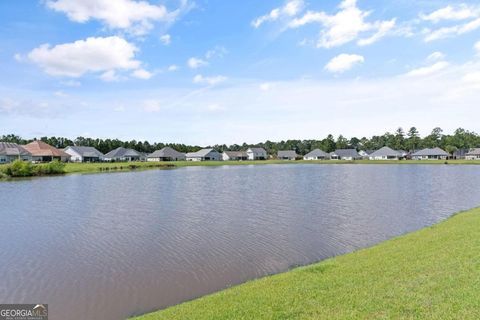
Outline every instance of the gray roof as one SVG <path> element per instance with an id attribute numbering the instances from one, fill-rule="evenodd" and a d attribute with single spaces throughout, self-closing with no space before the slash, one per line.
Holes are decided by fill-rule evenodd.
<path id="1" fill-rule="evenodd" d="M 278 151 L 277 155 L 278 155 L 279 158 L 296 158 L 298 156 L 296 152 L 292 150 L 286 150 L 284 151 Z"/>
<path id="2" fill-rule="evenodd" d="M 96 157 L 100 158 L 104 156 L 102 153 L 95 148 L 94 147 L 76 146 L 70 146 L 66 148 L 65 149 L 65 150 L 69 148 L 70 148 L 83 157 Z"/>
<path id="3" fill-rule="evenodd" d="M 4 142 L 0 142 L 0 155 L 9 156 L 31 156 L 31 153 L 21 146 L 15 143 Z"/>
<path id="4" fill-rule="evenodd" d="M 329 154 L 319 149 L 315 149 L 305 155 L 304 157 L 329 157 Z"/>
<path id="5" fill-rule="evenodd" d="M 476 149 L 472 149 L 465 155 L 469 156 L 474 155 L 480 155 L 480 148 L 474 148 Z"/>
<path id="6" fill-rule="evenodd" d="M 209 148 L 205 149 L 202 149 L 196 152 L 188 153 L 187 152 L 186 157 L 193 157 L 191 158 L 201 157 L 199 158 L 207 156 L 210 152 L 217 152 L 216 150 Z"/>
<path id="7" fill-rule="evenodd" d="M 174 149 L 170 147 L 165 147 L 152 153 L 148 155 L 148 158 L 180 158 L 185 157 L 185 154 L 177 151 Z"/>
<path id="8" fill-rule="evenodd" d="M 398 157 L 402 156 L 402 153 L 399 151 L 394 150 L 386 146 L 374 152 L 369 155 L 371 157 Z"/>
<path id="9" fill-rule="evenodd" d="M 105 154 L 105 158 L 116 158 L 135 157 L 141 157 L 141 154 L 135 150 L 133 149 L 128 149 L 123 147 L 119 147 L 119 148 L 113 150 Z"/>
<path id="10" fill-rule="evenodd" d="M 437 147 L 435 148 L 427 148 L 419 151 L 412 154 L 412 156 L 449 156 L 449 154 L 445 151 Z"/>
<path id="11" fill-rule="evenodd" d="M 244 151 L 224 151 L 225 155 L 226 154 L 230 157 L 248 157 L 248 154 Z"/>
<path id="12" fill-rule="evenodd" d="M 264 148 L 258 147 L 250 147 L 252 148 L 247 148 L 250 150 L 255 153 L 266 153 L 266 150 Z"/>
<path id="13" fill-rule="evenodd" d="M 333 152 L 330 154 L 336 155 L 342 158 L 343 157 L 348 157 L 357 158 L 361 157 L 357 151 L 355 150 L 357 149 L 338 149 Z"/>

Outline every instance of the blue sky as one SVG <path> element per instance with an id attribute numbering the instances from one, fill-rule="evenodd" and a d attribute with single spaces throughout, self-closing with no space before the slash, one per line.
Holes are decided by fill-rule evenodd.
<path id="1" fill-rule="evenodd" d="M 370 0 L 316 1 L 289 0 L 247 1 L 193 0 L 144 1 L 124 0 L 65 0 L 19 1 L 0 1 L 0 134 L 15 133 L 29 138 L 49 135 L 72 137 L 83 136 L 200 144 L 255 142 L 293 138 L 304 139 L 324 138 L 328 133 L 362 137 L 415 126 L 425 135 L 437 125 L 450 132 L 459 127 L 478 131 L 480 91 L 480 6 L 477 1 L 407 0 L 374 1 Z"/>

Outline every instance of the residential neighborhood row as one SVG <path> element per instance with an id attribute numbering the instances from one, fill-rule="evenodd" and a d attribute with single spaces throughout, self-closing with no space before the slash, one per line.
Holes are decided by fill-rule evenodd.
<path id="1" fill-rule="evenodd" d="M 480 160 L 480 148 L 470 149 L 460 154 L 452 155 L 439 148 L 424 149 L 412 152 L 400 150 L 394 150 L 388 147 L 384 147 L 376 151 L 366 150 L 357 151 L 356 149 L 339 149 L 329 153 L 316 149 L 304 155 L 298 155 L 294 150 L 286 150 L 278 151 L 276 155 L 269 155 L 265 149 L 252 147 L 244 151 L 225 151 L 221 153 L 211 148 L 207 148 L 191 153 L 181 153 L 170 147 L 165 147 L 150 154 L 145 154 L 132 149 L 120 147 L 104 154 L 93 147 L 83 146 L 70 146 L 63 149 L 56 148 L 42 141 L 34 141 L 25 145 L 21 145 L 14 143 L 0 142 L 0 163 L 8 163 L 18 159 L 35 162 L 48 162 L 54 160 L 65 162 L 114 162 L 147 161 L 152 162 L 159 161 L 240 161 L 273 159 L 286 160 L 345 160 L 349 161 L 356 160 L 445 160 L 453 158 L 471 160 Z"/>

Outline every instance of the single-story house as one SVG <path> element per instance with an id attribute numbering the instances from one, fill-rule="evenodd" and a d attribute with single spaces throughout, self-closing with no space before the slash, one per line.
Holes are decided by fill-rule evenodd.
<path id="1" fill-rule="evenodd" d="M 399 160 L 403 158 L 404 157 L 402 152 L 400 151 L 394 150 L 386 146 L 370 154 L 369 157 L 370 160 Z"/>
<path id="2" fill-rule="evenodd" d="M 412 159 L 415 160 L 446 160 L 449 156 L 449 154 L 445 151 L 437 147 L 435 148 L 427 148 L 416 152 L 411 155 Z"/>
<path id="3" fill-rule="evenodd" d="M 177 161 L 186 160 L 186 157 L 184 153 L 179 152 L 174 149 L 170 147 L 165 147 L 152 153 L 147 156 L 147 161 L 151 162 L 154 161 Z"/>
<path id="4" fill-rule="evenodd" d="M 306 154 L 303 158 L 305 160 L 325 160 L 330 158 L 330 155 L 327 153 L 319 149 L 315 149 L 310 152 Z"/>
<path id="5" fill-rule="evenodd" d="M 234 160 L 248 160 L 248 156 L 247 152 L 241 151 L 224 151 L 222 155 L 222 159 L 223 161 Z"/>
<path id="6" fill-rule="evenodd" d="M 266 160 L 268 157 L 268 155 L 265 149 L 264 148 L 256 147 L 251 147 L 253 148 L 248 148 L 246 152 L 248 156 L 248 160 Z"/>
<path id="7" fill-rule="evenodd" d="M 15 143 L 4 142 L 0 142 L 0 164 L 3 163 L 9 163 L 18 160 L 30 161 L 32 160 L 32 156 L 30 152 L 28 151 L 23 147 Z"/>
<path id="8" fill-rule="evenodd" d="M 196 152 L 188 153 L 186 155 L 186 160 L 189 161 L 221 161 L 222 157 L 220 153 L 213 149 L 209 148 L 205 149 L 202 149 Z"/>
<path id="9" fill-rule="evenodd" d="M 454 151 L 452 155 L 452 159 L 466 159 L 466 155 L 470 152 L 470 149 L 459 149 L 455 151 Z"/>
<path id="10" fill-rule="evenodd" d="M 278 151 L 277 156 L 278 159 L 281 160 L 296 160 L 296 159 L 298 156 L 296 152 L 292 150 L 286 150 L 282 151 Z"/>
<path id="11" fill-rule="evenodd" d="M 356 149 L 338 149 L 333 152 L 330 153 L 330 158 L 333 160 L 357 160 L 362 159 L 362 156 L 358 153 Z"/>
<path id="12" fill-rule="evenodd" d="M 474 148 L 476 149 L 472 149 L 465 155 L 465 159 L 468 160 L 480 160 L 480 148 Z"/>
<path id="13" fill-rule="evenodd" d="M 71 156 L 70 161 L 75 162 L 100 162 L 104 160 L 104 154 L 99 151 L 95 148 L 94 147 L 76 146 L 69 146 L 64 149 L 65 152 Z"/>
<path id="14" fill-rule="evenodd" d="M 145 160 L 145 155 L 133 149 L 126 148 L 122 147 L 120 147 L 111 151 L 104 155 L 104 160 L 106 161 L 117 162 L 141 161 Z"/>
<path id="15" fill-rule="evenodd" d="M 71 155 L 62 150 L 56 148 L 42 141 L 35 141 L 23 146 L 26 150 L 32 154 L 32 161 L 37 162 L 49 162 L 54 160 L 58 160 L 64 162 L 70 161 Z"/>

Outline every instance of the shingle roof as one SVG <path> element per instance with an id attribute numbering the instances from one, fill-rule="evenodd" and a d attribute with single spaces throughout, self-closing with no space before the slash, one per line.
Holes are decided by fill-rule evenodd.
<path id="1" fill-rule="evenodd" d="M 185 157 L 185 154 L 177 151 L 174 149 L 170 147 L 165 147 L 152 153 L 148 155 L 148 158 L 178 158 Z"/>
<path id="2" fill-rule="evenodd" d="M 304 157 L 329 157 L 329 154 L 319 149 L 315 149 L 305 155 Z"/>
<path id="3" fill-rule="evenodd" d="M 102 153 L 95 148 L 94 147 L 76 146 L 71 146 L 66 148 L 70 148 L 79 154 L 83 157 L 99 157 L 99 158 L 104 156 Z"/>
<path id="4" fill-rule="evenodd" d="M 188 153 L 187 152 L 186 157 L 194 157 L 192 158 L 199 157 L 204 157 L 209 154 L 209 153 L 213 151 L 216 152 L 214 149 L 209 148 L 207 149 L 202 149 L 196 152 Z"/>
<path id="5" fill-rule="evenodd" d="M 283 151 L 278 151 L 277 155 L 278 155 L 279 158 L 296 158 L 298 156 L 295 151 L 291 150 L 285 150 Z"/>
<path id="6" fill-rule="evenodd" d="M 69 157 L 71 156 L 62 150 L 56 148 L 42 141 L 34 141 L 24 146 L 23 147 L 34 156 L 56 157 Z"/>
<path id="7" fill-rule="evenodd" d="M 437 147 L 435 148 L 427 148 L 416 152 L 411 155 L 413 156 L 449 156 L 449 154 L 445 151 Z"/>
<path id="8" fill-rule="evenodd" d="M 113 150 L 106 154 L 105 153 L 105 158 L 115 158 L 134 157 L 140 157 L 141 155 L 140 153 L 135 150 L 131 149 L 128 149 L 123 147 L 119 147 L 119 148 Z"/>
<path id="9" fill-rule="evenodd" d="M 469 156 L 476 155 L 480 155 L 480 148 L 476 148 L 471 150 L 465 155 Z"/>
<path id="10" fill-rule="evenodd" d="M 357 149 L 337 149 L 332 153 L 330 154 L 334 154 L 340 157 L 346 157 L 359 158 L 360 156 L 356 150 Z"/>
<path id="11" fill-rule="evenodd" d="M 374 152 L 369 155 L 371 157 L 398 157 L 402 156 L 402 153 L 399 151 L 394 150 L 386 146 Z"/>
<path id="12" fill-rule="evenodd" d="M 266 150 L 264 148 L 258 147 L 253 147 L 249 148 L 252 152 L 257 153 L 266 153 Z"/>
<path id="13" fill-rule="evenodd" d="M 248 157 L 248 154 L 244 151 L 224 151 L 225 155 L 226 154 L 230 157 Z"/>
<path id="14" fill-rule="evenodd" d="M 4 142 L 0 142 L 0 155 L 9 156 L 30 156 L 31 154 L 30 152 L 21 146 L 15 143 Z"/>

